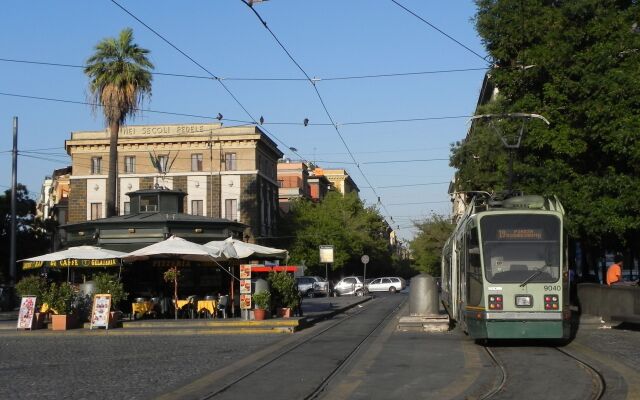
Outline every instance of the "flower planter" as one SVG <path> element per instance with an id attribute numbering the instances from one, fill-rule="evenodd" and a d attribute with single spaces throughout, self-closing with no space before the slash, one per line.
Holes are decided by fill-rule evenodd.
<path id="1" fill-rule="evenodd" d="M 277 310 L 277 314 L 279 317 L 286 318 L 291 318 L 293 314 L 293 312 L 292 308 L 288 307 L 283 307 L 285 308 L 278 308 Z"/>
<path id="2" fill-rule="evenodd" d="M 42 329 L 46 327 L 46 321 L 49 314 L 47 313 L 36 312 L 34 315 L 33 328 L 31 329 Z"/>
<path id="3" fill-rule="evenodd" d="M 51 315 L 51 330 L 66 330 L 71 329 L 76 327 L 77 323 L 77 319 L 76 315 L 72 314 L 66 314 L 68 315 L 63 314 L 57 315 Z"/>
<path id="4" fill-rule="evenodd" d="M 112 311 L 110 312 L 109 321 L 109 329 L 118 328 L 118 327 L 122 327 L 122 312 L 120 311 Z"/>
<path id="5" fill-rule="evenodd" d="M 254 309 L 254 319 L 258 321 L 263 320 L 265 320 L 267 315 L 267 310 L 263 309 Z"/>

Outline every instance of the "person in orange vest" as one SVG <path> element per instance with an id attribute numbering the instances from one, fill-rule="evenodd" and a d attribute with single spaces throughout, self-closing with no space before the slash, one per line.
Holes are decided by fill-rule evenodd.
<path id="1" fill-rule="evenodd" d="M 608 286 L 617 285 L 636 285 L 639 281 L 632 281 L 628 282 L 622 280 L 622 268 L 624 263 L 622 255 L 614 255 L 614 263 L 608 268 L 606 276 L 606 281 Z"/>

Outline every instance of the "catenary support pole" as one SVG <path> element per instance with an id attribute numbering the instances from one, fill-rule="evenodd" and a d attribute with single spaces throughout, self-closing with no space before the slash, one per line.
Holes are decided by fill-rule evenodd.
<path id="1" fill-rule="evenodd" d="M 13 137 L 12 160 L 12 170 L 11 193 L 11 227 L 10 240 L 11 244 L 10 251 L 10 268 L 9 275 L 10 285 L 15 285 L 17 277 L 16 258 L 16 236 L 17 226 L 16 222 L 17 194 L 17 153 L 18 117 L 14 115 L 13 122 Z"/>

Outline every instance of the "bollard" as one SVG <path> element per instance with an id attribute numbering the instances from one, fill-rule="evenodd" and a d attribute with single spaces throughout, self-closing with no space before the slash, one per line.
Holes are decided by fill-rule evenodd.
<path id="1" fill-rule="evenodd" d="M 446 332 L 449 328 L 449 320 L 448 315 L 439 313 L 440 307 L 438 289 L 436 279 L 429 275 L 425 274 L 421 274 L 411 279 L 409 302 L 409 316 L 401 317 L 398 324 L 398 331 Z"/>
<path id="2" fill-rule="evenodd" d="M 412 278 L 411 282 L 409 310 L 411 316 L 439 315 L 439 299 L 437 285 L 435 278 L 426 274 L 421 274 Z"/>

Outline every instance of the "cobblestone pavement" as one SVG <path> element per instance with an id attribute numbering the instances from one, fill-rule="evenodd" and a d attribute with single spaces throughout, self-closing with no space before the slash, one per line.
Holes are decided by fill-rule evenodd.
<path id="1" fill-rule="evenodd" d="M 48 335 L 32 336 L 26 335 L 3 337 L 0 343 L 0 399 L 86 399 L 131 399 L 152 398 L 166 391 L 229 364 L 288 336 L 284 335 L 257 335 L 131 336 L 117 335 L 83 336 Z"/>

